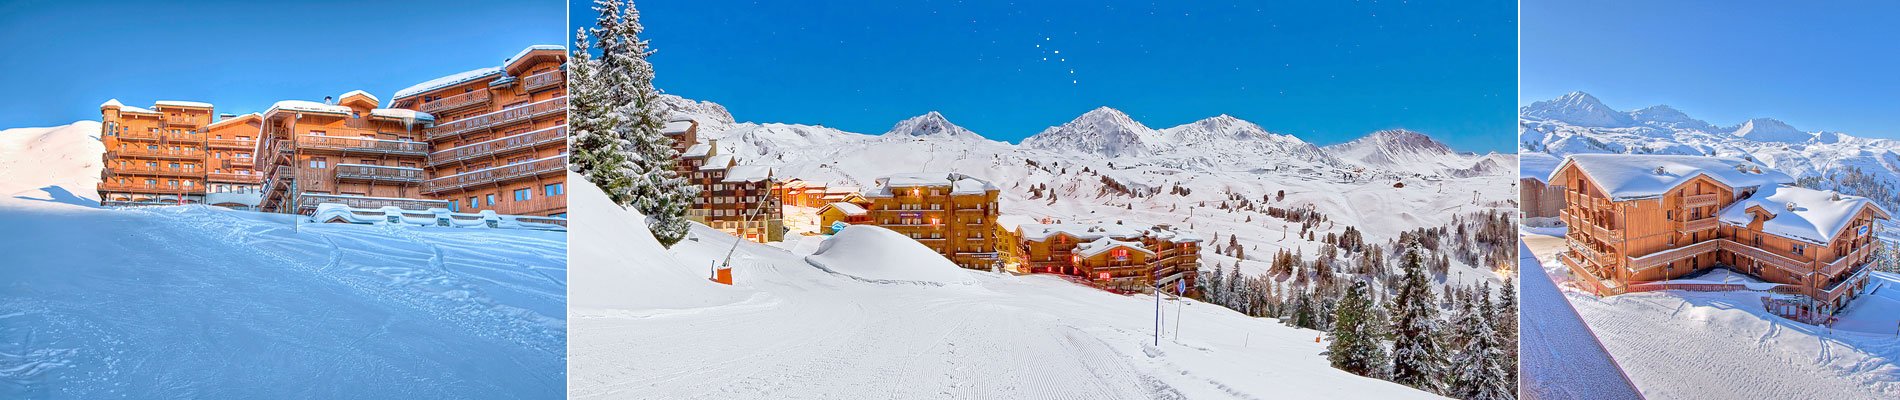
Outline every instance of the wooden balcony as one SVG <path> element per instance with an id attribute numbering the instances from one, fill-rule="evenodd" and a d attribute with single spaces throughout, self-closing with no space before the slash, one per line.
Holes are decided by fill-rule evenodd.
<path id="1" fill-rule="evenodd" d="M 339 151 L 345 153 L 367 153 L 416 156 L 424 156 L 428 154 L 428 144 L 423 142 L 373 139 L 370 138 L 306 135 L 298 138 L 298 145 L 304 148 Z"/>
<path id="2" fill-rule="evenodd" d="M 1594 224 L 1590 224 L 1586 222 L 1583 226 L 1588 233 L 1598 240 L 1605 242 L 1613 242 L 1620 241 L 1623 236 L 1621 231 Z M 1574 225 L 1571 229 L 1577 229 Z"/>
<path id="3" fill-rule="evenodd" d="M 141 132 L 133 131 L 115 133 L 114 136 L 121 140 L 151 141 L 164 142 L 196 143 L 205 140 L 204 136 L 195 132 L 187 133 L 152 132 L 148 131 Z"/>
<path id="4" fill-rule="evenodd" d="M 203 175 L 205 170 L 196 168 L 169 168 L 162 166 L 152 167 L 154 166 L 133 165 L 135 166 L 117 167 L 109 167 L 104 170 L 108 176 L 128 175 L 143 176 L 163 176 L 195 178 Z"/>
<path id="5" fill-rule="evenodd" d="M 1682 197 L 1683 205 L 1686 207 L 1694 207 L 1713 206 L 1718 204 L 1717 194 L 1702 194 L 1700 195 L 1691 195 Z"/>
<path id="6" fill-rule="evenodd" d="M 403 183 L 415 183 L 424 181 L 424 174 L 422 170 L 417 168 L 397 167 L 355 164 L 337 164 L 334 169 L 335 178 L 339 180 L 356 180 Z"/>
<path id="7" fill-rule="evenodd" d="M 1678 222 L 1678 231 L 1685 234 L 1694 232 L 1698 232 L 1712 230 L 1717 227 L 1717 217 L 1709 216 L 1704 218 Z"/>
<path id="8" fill-rule="evenodd" d="M 253 168 L 255 164 L 253 158 L 245 157 L 241 157 L 237 158 L 223 159 L 221 162 L 221 167 L 227 169 L 248 169 Z"/>
<path id="9" fill-rule="evenodd" d="M 1823 301 L 1832 301 L 1852 291 L 1858 282 L 1865 279 L 1866 275 L 1872 270 L 1864 264 L 1862 264 L 1851 272 L 1852 273 L 1842 279 L 1837 280 L 1824 287 L 1817 288 L 1818 293 L 1815 297 Z"/>
<path id="10" fill-rule="evenodd" d="M 256 143 L 255 139 L 207 139 L 207 145 L 213 148 L 240 149 L 249 151 L 255 149 Z"/>
<path id="11" fill-rule="evenodd" d="M 1664 266 L 1674 262 L 1717 251 L 1721 248 L 1717 240 L 1709 240 L 1697 243 L 1652 253 L 1638 257 L 1630 257 L 1627 269 L 1633 272 L 1643 271 Z"/>
<path id="12" fill-rule="evenodd" d="M 1766 250 L 1725 239 L 1717 239 L 1722 250 L 1728 251 L 1738 256 L 1749 258 L 1770 266 L 1782 269 L 1789 272 L 1805 273 L 1810 271 L 1812 263 L 1773 253 Z"/>
<path id="13" fill-rule="evenodd" d="M 199 121 L 189 116 L 181 116 L 177 117 L 167 116 L 162 119 L 166 125 L 189 126 L 195 127 L 203 125 Z"/>
<path id="14" fill-rule="evenodd" d="M 101 192 L 122 192 L 156 194 L 190 194 L 203 193 L 203 187 L 176 187 L 161 185 L 129 184 L 102 183 L 98 185 L 97 190 Z"/>
<path id="15" fill-rule="evenodd" d="M 133 147 L 126 148 L 107 152 L 105 158 L 109 159 L 122 158 L 144 158 L 190 160 L 198 160 L 204 158 L 204 153 L 201 149 L 193 148 L 187 148 L 175 150 L 169 149 L 150 149 Z"/>
<path id="16" fill-rule="evenodd" d="M 537 146 L 566 142 L 567 126 L 557 126 L 458 147 L 434 152 L 429 155 L 430 166 L 437 166 L 474 158 L 505 154 L 516 150 L 533 148 Z"/>
<path id="17" fill-rule="evenodd" d="M 565 156 L 557 156 L 528 162 L 506 165 L 441 177 L 424 182 L 423 189 L 424 193 L 438 193 L 478 185 L 499 183 L 546 174 L 563 173 L 566 169 L 567 161 Z"/>
<path id="18" fill-rule="evenodd" d="M 522 79 L 524 89 L 530 92 L 534 92 L 560 85 L 565 83 L 566 78 L 563 70 L 559 69 L 552 70 L 530 75 Z"/>
<path id="19" fill-rule="evenodd" d="M 226 173 L 212 172 L 205 175 L 208 182 L 226 183 L 259 184 L 263 181 L 264 175 L 260 173 L 241 174 L 239 173 Z"/>
<path id="20" fill-rule="evenodd" d="M 478 90 L 461 94 L 445 97 L 419 105 L 416 110 L 432 114 L 440 112 L 456 110 L 486 103 L 492 98 L 486 90 Z"/>
<path id="21" fill-rule="evenodd" d="M 1566 241 L 1568 247 L 1581 256 L 1580 260 L 1588 261 L 1600 266 L 1612 266 L 1617 265 L 1616 258 L 1613 254 L 1606 252 L 1596 250 L 1584 244 L 1573 241 Z"/>
<path id="22" fill-rule="evenodd" d="M 563 96 L 480 115 L 440 124 L 424 131 L 426 138 L 431 141 L 444 138 L 530 120 L 536 117 L 555 114 L 564 114 L 567 109 L 567 98 Z"/>
<path id="23" fill-rule="evenodd" d="M 1846 254 L 1832 262 L 1827 264 L 1823 271 L 1824 275 L 1830 277 L 1837 276 L 1855 266 L 1865 264 L 1877 246 L 1876 242 L 1870 242 Z"/>

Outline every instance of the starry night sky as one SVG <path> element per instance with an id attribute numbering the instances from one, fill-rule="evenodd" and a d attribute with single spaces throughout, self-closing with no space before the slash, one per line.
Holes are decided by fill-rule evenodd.
<path id="1" fill-rule="evenodd" d="M 1510 151 L 1515 143 L 1515 2 L 1506 1 L 1444 2 L 1369 1 L 1268 4 L 1261 2 L 1142 2 L 862 1 L 798 2 L 706 0 L 638 2 L 652 47 L 658 86 L 669 93 L 724 104 L 742 121 L 818 124 L 866 134 L 880 134 L 901 119 L 937 109 L 958 124 L 993 139 L 1015 142 L 1101 105 L 1115 107 L 1157 130 L 1225 113 L 1322 145 L 1347 141 L 1378 129 L 1406 128 L 1425 132 L 1465 151 Z M 591 2 L 574 2 L 570 23 L 592 26 Z"/>

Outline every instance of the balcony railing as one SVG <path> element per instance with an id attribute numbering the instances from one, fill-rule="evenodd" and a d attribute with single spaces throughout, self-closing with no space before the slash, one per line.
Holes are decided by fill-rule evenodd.
<path id="1" fill-rule="evenodd" d="M 1711 216 L 1681 222 L 1679 231 L 1683 233 L 1698 232 L 1717 228 L 1717 218 Z"/>
<path id="2" fill-rule="evenodd" d="M 429 180 L 423 184 L 423 192 L 428 193 L 438 193 L 476 185 L 503 182 L 545 174 L 565 171 L 567 161 L 564 155 L 526 162 L 461 173 Z"/>
<path id="3" fill-rule="evenodd" d="M 1714 240 L 1720 243 L 1720 248 L 1734 254 L 1752 259 L 1789 272 L 1806 273 L 1810 270 L 1812 263 L 1773 253 L 1766 250 L 1725 239 Z"/>
<path id="4" fill-rule="evenodd" d="M 1720 248 L 1717 240 L 1708 240 L 1701 242 L 1647 254 L 1640 257 L 1630 257 L 1627 267 L 1632 272 L 1641 271 L 1659 267 L 1681 260 L 1716 251 Z"/>
<path id="5" fill-rule="evenodd" d="M 490 96 L 488 92 L 484 90 L 478 90 L 461 94 L 445 97 L 432 101 L 424 103 L 417 107 L 419 111 L 433 114 L 437 112 L 455 110 L 475 105 L 486 103 L 490 100 Z"/>
<path id="6" fill-rule="evenodd" d="M 166 124 L 171 125 L 177 125 L 198 126 L 202 124 L 193 118 L 187 116 L 179 117 L 174 117 L 168 116 L 163 119 Z"/>
<path id="7" fill-rule="evenodd" d="M 449 208 L 449 201 L 402 198 L 387 198 L 344 195 L 335 195 L 316 193 L 303 193 L 297 197 L 296 206 L 298 210 L 314 209 L 318 204 L 327 203 L 334 203 L 356 208 L 367 208 L 371 209 L 389 206 L 393 206 L 407 210 L 424 210 L 434 208 Z"/>
<path id="8" fill-rule="evenodd" d="M 1703 194 L 1699 195 L 1683 196 L 1683 204 L 1687 207 L 1699 207 L 1716 205 L 1718 201 L 1716 194 Z"/>
<path id="9" fill-rule="evenodd" d="M 133 165 L 135 166 L 111 167 L 104 169 L 110 175 L 150 175 L 165 176 L 188 177 L 195 177 L 203 175 L 204 170 L 196 168 L 174 168 Z"/>
<path id="10" fill-rule="evenodd" d="M 556 69 L 540 73 L 533 74 L 523 78 L 523 85 L 526 90 L 532 92 L 565 83 L 565 78 L 564 71 L 560 69 Z"/>
<path id="11" fill-rule="evenodd" d="M 1867 258 L 1872 252 L 1877 245 L 1872 242 L 1861 246 L 1857 249 L 1851 251 L 1834 261 L 1828 264 L 1823 271 L 1826 276 L 1837 276 L 1855 265 L 1864 264 Z"/>
<path id="12" fill-rule="evenodd" d="M 564 96 L 494 112 L 466 118 L 438 125 L 425 131 L 428 140 L 433 140 L 488 128 L 529 120 L 535 117 L 559 113 L 566 113 L 568 99 Z"/>
<path id="13" fill-rule="evenodd" d="M 255 164 L 253 158 L 247 157 L 224 159 L 222 159 L 222 168 L 231 169 L 241 168 L 246 169 L 252 168 Z"/>
<path id="14" fill-rule="evenodd" d="M 105 192 L 127 192 L 161 194 L 180 194 L 203 193 L 203 187 L 184 187 L 160 185 L 130 184 L 102 183 L 97 188 L 98 191 Z"/>
<path id="15" fill-rule="evenodd" d="M 242 174 L 238 173 L 225 173 L 213 172 L 205 174 L 207 181 L 214 182 L 235 183 L 258 184 L 262 182 L 264 177 L 261 173 Z"/>
<path id="16" fill-rule="evenodd" d="M 299 138 L 298 142 L 299 146 L 307 148 L 333 150 L 347 152 L 357 152 L 402 155 L 422 156 L 428 154 L 428 144 L 423 142 L 330 136 L 306 135 Z"/>
<path id="17" fill-rule="evenodd" d="M 106 159 L 129 157 L 159 158 L 174 159 L 199 159 L 203 157 L 204 153 L 201 149 L 191 148 L 179 149 L 175 150 L 171 149 L 151 149 L 132 147 L 111 151 L 106 153 Z"/>
<path id="18" fill-rule="evenodd" d="M 431 166 L 441 165 L 477 157 L 501 154 L 519 149 L 530 148 L 540 145 L 564 142 L 567 134 L 566 126 L 558 126 L 477 143 L 452 148 L 431 153 L 429 158 Z"/>
<path id="19" fill-rule="evenodd" d="M 167 132 L 133 131 L 115 133 L 115 137 L 124 140 L 158 141 L 194 143 L 205 140 L 203 135 L 192 132 L 171 133 Z"/>
<path id="20" fill-rule="evenodd" d="M 407 183 L 420 182 L 424 181 L 423 170 L 416 168 L 380 166 L 357 164 L 337 164 L 335 168 L 335 177 L 340 180 L 351 179 L 392 182 L 403 182 Z"/>
<path id="21" fill-rule="evenodd" d="M 256 145 L 256 141 L 252 139 L 207 139 L 207 143 L 209 147 L 218 148 L 234 148 L 248 150 L 253 150 Z"/>
<path id="22" fill-rule="evenodd" d="M 1621 231 L 1593 224 L 1586 223 L 1584 226 L 1596 239 L 1608 242 L 1621 241 L 1622 235 Z"/>

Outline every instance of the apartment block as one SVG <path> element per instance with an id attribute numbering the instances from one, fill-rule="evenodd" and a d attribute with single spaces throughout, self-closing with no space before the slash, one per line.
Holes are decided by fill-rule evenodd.
<path id="1" fill-rule="evenodd" d="M 1099 287 L 1125 291 L 1139 291 L 1160 286 L 1164 291 L 1175 292 L 1178 285 L 1185 288 L 1184 294 L 1198 295 L 1195 285 L 1200 264 L 1198 258 L 1200 240 L 1163 225 L 1141 228 L 1117 224 L 1020 224 L 1013 233 L 1015 253 L 1020 254 L 1022 267 L 1028 273 L 1050 273 L 1077 276 L 1091 281 Z"/>
<path id="2" fill-rule="evenodd" d="M 1574 155 L 1564 160 L 1547 180 L 1563 191 L 1564 205 L 1559 217 L 1568 224 L 1567 249 L 1559 257 L 1584 288 L 1602 295 L 1625 293 L 1638 284 L 1676 278 L 1723 266 L 1782 286 L 1775 290 L 1815 299 L 1821 313 L 1835 313 L 1865 287 L 1872 255 L 1880 250 L 1877 220 L 1891 218 L 1888 212 L 1866 198 L 1792 186 L 1792 177 L 1743 159 L 1693 156 L 1600 154 Z"/>
<path id="3" fill-rule="evenodd" d="M 556 45 L 533 45 L 504 60 L 499 66 L 476 69 L 427 81 L 396 92 L 390 107 L 433 117 L 431 121 L 421 121 L 413 140 L 422 142 L 426 151 L 416 165 L 424 179 L 418 183 L 415 196 L 443 203 L 450 209 L 462 212 L 490 210 L 503 214 L 566 217 L 567 107 L 564 48 Z"/>
<path id="4" fill-rule="evenodd" d="M 933 249 L 961 267 L 984 270 L 999 267 L 997 228 L 999 189 L 988 182 L 956 173 L 913 173 L 878 177 L 876 190 L 862 196 L 869 202 L 870 224 L 884 227 L 905 235 Z"/>
<path id="5" fill-rule="evenodd" d="M 101 140 L 107 150 L 102 157 L 101 183 L 97 187 L 103 206 L 209 204 L 238 208 L 250 208 L 257 205 L 257 187 L 262 177 L 238 162 L 248 163 L 259 128 L 257 115 L 220 118 L 214 116 L 212 103 L 168 100 L 157 101 L 152 108 L 127 106 L 114 99 L 101 104 Z"/>
<path id="6" fill-rule="evenodd" d="M 363 208 L 393 206 L 409 209 L 448 208 L 447 202 L 426 199 L 421 188 L 426 176 L 423 167 L 428 160 L 429 144 L 422 141 L 423 129 L 433 118 L 427 114 L 403 109 L 378 108 L 381 102 L 374 96 L 360 90 L 346 93 L 326 102 L 291 100 L 277 102 L 261 115 L 263 134 L 258 142 L 256 166 L 266 174 L 261 209 L 268 212 L 310 214 L 320 203 L 337 203 Z"/>

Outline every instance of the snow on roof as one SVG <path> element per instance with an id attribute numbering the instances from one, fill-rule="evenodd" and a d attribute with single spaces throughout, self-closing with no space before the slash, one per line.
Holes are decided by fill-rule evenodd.
<path id="1" fill-rule="evenodd" d="M 1102 238 L 1135 239 L 1143 236 L 1143 229 L 1125 225 L 1103 224 L 1047 224 L 1031 223 L 1018 225 L 1019 234 L 1023 240 L 1040 241 L 1048 240 L 1050 236 L 1060 233 L 1075 237 L 1080 240 L 1090 241 Z"/>
<path id="2" fill-rule="evenodd" d="M 1761 206 L 1773 215 L 1762 226 L 1763 232 L 1823 245 L 1830 244 L 1864 207 L 1873 207 L 1883 218 L 1888 212 L 1865 197 L 1841 195 L 1836 192 L 1810 189 L 1790 186 L 1780 186 L 1762 190 L 1749 198 L 1730 205 L 1719 215 L 1721 222 L 1746 227 L 1754 218 L 1747 210 L 1755 206 Z"/>
<path id="3" fill-rule="evenodd" d="M 1075 252 L 1085 258 L 1093 257 L 1118 247 L 1128 248 L 1146 254 L 1153 255 L 1154 253 L 1144 248 L 1140 243 L 1124 241 L 1104 237 L 1090 242 L 1079 245 L 1075 248 Z"/>
<path id="4" fill-rule="evenodd" d="M 693 124 L 690 120 L 686 121 L 676 121 L 667 121 L 661 131 L 663 134 L 670 135 L 676 135 L 685 133 L 691 128 Z"/>
<path id="5" fill-rule="evenodd" d="M 336 97 L 339 101 L 342 99 L 349 97 L 353 95 L 361 95 L 366 97 L 373 101 L 380 103 L 380 99 L 377 97 L 365 91 L 359 89 L 344 93 Z"/>
<path id="6" fill-rule="evenodd" d="M 530 53 L 537 50 L 553 50 L 565 52 L 566 48 L 562 45 L 544 44 L 532 45 L 525 48 L 513 56 L 506 59 L 502 64 L 504 66 L 510 65 L 524 57 Z"/>
<path id="7" fill-rule="evenodd" d="M 710 152 L 710 146 L 702 143 L 700 144 L 696 144 L 688 148 L 682 155 L 682 157 L 706 157 Z"/>
<path id="8" fill-rule="evenodd" d="M 1568 157 L 1553 170 L 1553 176 L 1567 165 L 1574 164 L 1605 190 L 1614 201 L 1634 200 L 1658 197 L 1699 175 L 1706 175 L 1722 184 L 1737 188 L 1750 187 L 1770 187 L 1794 182 L 1793 178 L 1783 173 L 1750 161 L 1735 158 L 1699 156 L 1612 154 L 1576 154 Z"/>
<path id="9" fill-rule="evenodd" d="M 1027 216 L 1015 214 L 1005 214 L 997 217 L 996 223 L 1005 230 L 1011 232 L 1018 232 L 1021 226 L 1040 223 L 1035 219 Z"/>
<path id="10" fill-rule="evenodd" d="M 153 110 L 134 106 L 125 105 L 121 105 L 119 110 L 123 113 L 136 113 L 157 115 L 162 113 Z"/>
<path id="11" fill-rule="evenodd" d="M 485 67 L 446 76 L 427 81 L 399 90 L 393 95 L 393 99 L 400 99 L 417 95 L 426 92 L 476 80 L 482 78 L 502 73 L 501 67 Z"/>
<path id="12" fill-rule="evenodd" d="M 425 112 L 405 109 L 395 109 L 379 108 L 371 110 L 371 116 L 426 122 L 432 122 L 436 119 L 432 115 Z"/>
<path id="13" fill-rule="evenodd" d="M 1520 179 L 1527 178 L 1534 179 L 1548 183 L 1546 180 L 1556 169 L 1561 160 L 1555 156 L 1545 153 L 1524 152 L 1519 155 L 1519 165 Z"/>
<path id="14" fill-rule="evenodd" d="M 912 187 L 939 187 L 948 186 L 952 187 L 952 194 L 980 194 L 990 191 L 1000 189 L 986 181 L 955 173 L 939 173 L 905 173 L 889 175 L 877 179 L 879 190 L 872 196 L 891 196 L 891 188 Z"/>
<path id="15" fill-rule="evenodd" d="M 738 165 L 730 168 L 722 182 L 726 183 L 747 182 L 756 182 L 769 179 L 771 175 L 771 167 L 752 165 Z"/>
<path id="16" fill-rule="evenodd" d="M 264 114 L 268 115 L 279 110 L 298 112 L 311 112 L 326 113 L 349 114 L 353 111 L 349 107 L 302 100 L 285 100 L 274 103 Z"/>
<path id="17" fill-rule="evenodd" d="M 155 105 L 159 106 L 178 107 L 205 108 L 213 108 L 213 105 L 209 103 L 190 101 L 164 100 L 155 101 Z"/>
<path id="18" fill-rule="evenodd" d="M 865 215 L 869 212 L 857 204 L 845 202 L 832 202 L 821 208 L 818 212 L 822 213 L 824 208 L 830 208 L 838 210 L 849 216 L 861 216 Z"/>
<path id="19" fill-rule="evenodd" d="M 212 128 L 239 121 L 246 119 L 248 117 L 257 116 L 262 117 L 257 113 L 250 113 L 229 118 L 214 122 L 206 126 L 207 129 Z"/>
<path id="20" fill-rule="evenodd" d="M 831 194 L 847 194 L 859 192 L 859 188 L 855 186 L 830 186 L 826 188 L 826 193 Z"/>
<path id="21" fill-rule="evenodd" d="M 700 166 L 699 170 L 717 170 L 724 169 L 733 164 L 732 161 L 733 157 L 730 155 L 717 155 L 709 158 L 704 164 Z"/>
<path id="22" fill-rule="evenodd" d="M 121 107 L 125 106 L 115 98 L 114 99 L 110 99 L 100 105 L 100 108 L 113 107 Z"/>

